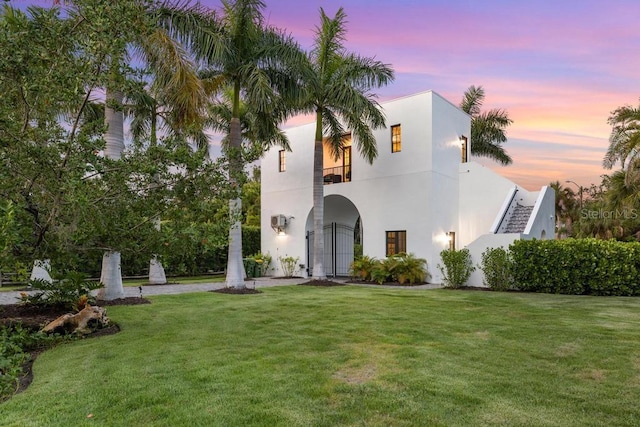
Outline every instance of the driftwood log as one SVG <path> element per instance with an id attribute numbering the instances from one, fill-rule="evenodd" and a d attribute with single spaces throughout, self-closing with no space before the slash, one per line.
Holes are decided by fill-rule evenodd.
<path id="1" fill-rule="evenodd" d="M 75 333 L 83 335 L 90 333 L 94 330 L 107 326 L 109 322 L 105 309 L 101 307 L 86 305 L 84 309 L 75 314 L 66 314 L 59 317 L 45 326 L 42 331 L 46 333 Z"/>

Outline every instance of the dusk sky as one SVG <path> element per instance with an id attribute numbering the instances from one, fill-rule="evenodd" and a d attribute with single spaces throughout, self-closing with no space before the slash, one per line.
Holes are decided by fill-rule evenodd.
<path id="1" fill-rule="evenodd" d="M 509 141 L 504 146 L 515 161 L 511 166 L 503 167 L 493 162 L 486 163 L 501 174 L 530 189 L 536 189 L 553 181 L 572 180 L 583 186 L 601 183 L 600 174 L 609 173 L 601 168 L 602 159 L 607 148 L 610 128 L 606 121 L 611 111 L 622 105 L 637 105 L 640 97 L 640 0 L 535 0 L 531 1 L 493 0 L 397 0 L 392 2 L 376 0 L 333 0 L 329 1 L 267 0 L 267 18 L 270 24 L 287 30 L 307 49 L 312 43 L 314 27 L 319 24 L 319 7 L 332 17 L 341 5 L 348 16 L 347 46 L 349 50 L 390 63 L 396 71 L 396 81 L 379 92 L 381 101 L 432 89 L 457 105 L 469 85 L 482 85 L 487 93 L 484 108 L 504 108 L 515 122 L 508 130 Z"/>
<path id="2" fill-rule="evenodd" d="M 553 181 L 573 180 L 581 185 L 600 184 L 600 174 L 611 172 L 601 169 L 602 159 L 607 148 L 610 128 L 606 121 L 611 111 L 622 105 L 638 105 L 640 94 L 640 1 L 636 0 L 396 0 L 392 2 L 377 0 L 266 0 L 265 17 L 269 23 L 292 34 L 306 50 L 311 46 L 321 7 L 332 17 L 341 5 L 348 16 L 347 49 L 365 56 L 372 56 L 392 66 L 396 73 L 396 81 L 379 91 L 380 102 L 432 89 L 457 105 L 469 85 L 483 86 L 486 93 L 485 108 L 501 108 L 507 110 L 514 123 L 508 130 L 509 141 L 504 146 L 514 160 L 513 166 L 503 167 L 491 162 L 484 162 L 503 175 L 532 190 Z M 50 1 L 12 2 L 17 5 L 32 4 L 51 5 Z M 219 0 L 208 0 L 201 2 L 217 10 L 220 4 Z"/>

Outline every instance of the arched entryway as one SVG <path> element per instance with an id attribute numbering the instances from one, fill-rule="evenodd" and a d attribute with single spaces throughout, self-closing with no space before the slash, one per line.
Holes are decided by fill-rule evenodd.
<path id="1" fill-rule="evenodd" d="M 326 276 L 331 277 L 348 276 L 349 269 L 357 252 L 361 251 L 362 223 L 359 212 L 353 203 L 344 196 L 336 195 L 329 195 L 324 198 L 324 265 Z M 313 273 L 313 244 L 314 240 L 313 219 L 313 210 L 311 209 L 308 215 L 306 223 L 306 238 L 307 272 L 310 277 Z"/>

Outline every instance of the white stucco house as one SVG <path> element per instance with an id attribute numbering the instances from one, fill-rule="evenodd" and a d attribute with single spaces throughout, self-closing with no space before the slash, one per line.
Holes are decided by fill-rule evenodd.
<path id="1" fill-rule="evenodd" d="M 348 145 L 338 162 L 325 152 L 324 166 L 325 226 L 325 268 L 328 276 L 346 276 L 357 251 L 380 259 L 394 253 L 407 252 L 426 259 L 432 283 L 441 283 L 442 278 L 437 266 L 441 261 L 439 253 L 452 245 L 469 248 L 476 264 L 480 262 L 480 254 L 488 247 L 506 247 L 516 239 L 554 238 L 554 193 L 550 187 L 543 187 L 537 192 L 530 192 L 474 161 L 470 155 L 470 116 L 432 90 L 381 104 L 387 120 L 387 128 L 375 131 L 379 155 L 371 165 Z M 273 257 L 276 276 L 283 274 L 277 258 L 289 256 L 299 259 L 298 275 L 311 276 L 313 239 L 312 190 L 314 123 L 285 129 L 293 151 L 287 152 L 273 147 L 261 161 L 261 249 Z M 470 280 L 469 285 L 482 286 L 482 274 L 478 269 Z"/>

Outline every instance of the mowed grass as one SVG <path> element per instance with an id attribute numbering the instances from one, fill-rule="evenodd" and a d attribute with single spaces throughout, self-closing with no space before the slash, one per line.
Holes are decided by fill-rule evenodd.
<path id="1" fill-rule="evenodd" d="M 28 390 L 0 405 L 0 426 L 339 426 L 450 426 L 454 425 L 561 426 L 640 426 L 640 299 L 436 290 L 395 290 L 352 286 L 328 288 L 293 286 L 270 288 L 257 295 L 234 295 L 207 293 L 152 297 L 152 305 L 108 307 L 108 315 L 123 327 L 116 335 L 64 344 L 39 356 L 34 367 L 35 380 Z"/>
<path id="2" fill-rule="evenodd" d="M 222 275 L 207 275 L 197 276 L 175 277 L 167 277 L 167 284 L 189 284 L 212 283 L 217 283 L 224 282 L 226 278 Z M 149 285 L 149 278 L 141 278 L 139 279 L 128 279 L 123 281 L 123 286 L 128 287 L 144 285 Z"/>

